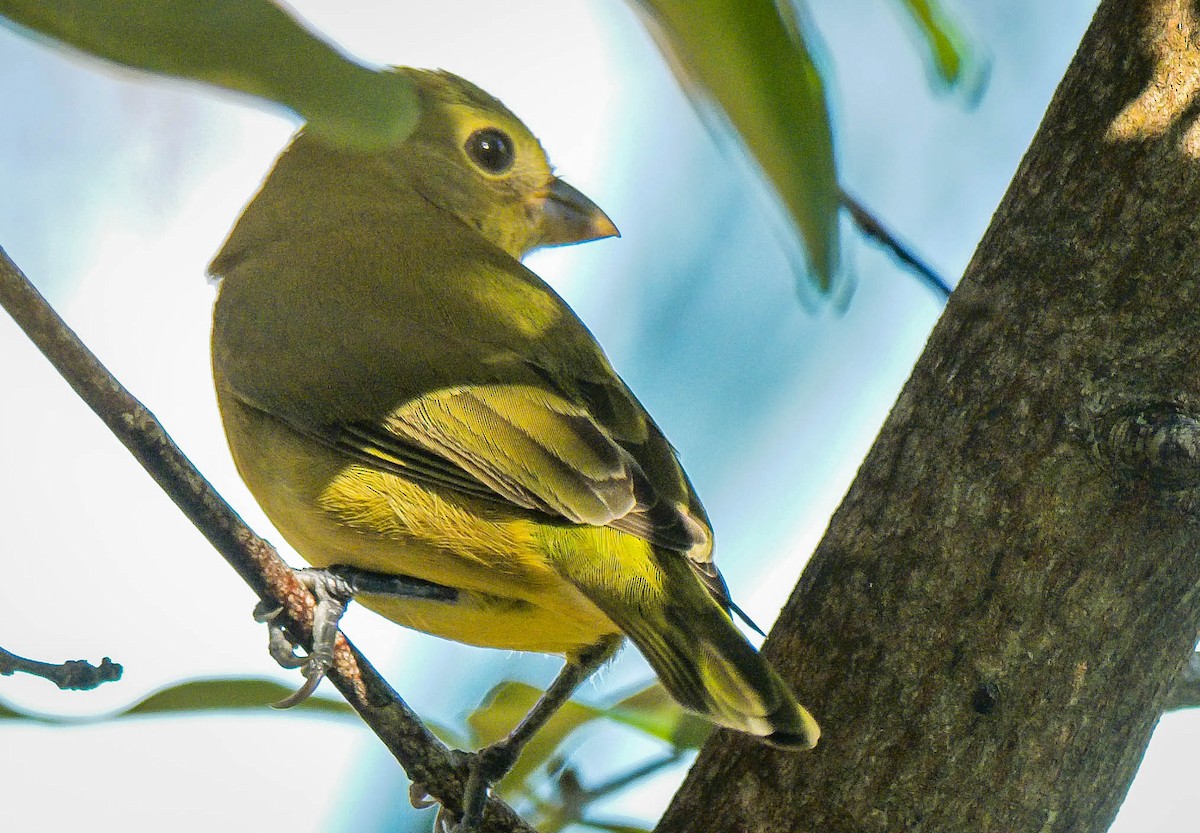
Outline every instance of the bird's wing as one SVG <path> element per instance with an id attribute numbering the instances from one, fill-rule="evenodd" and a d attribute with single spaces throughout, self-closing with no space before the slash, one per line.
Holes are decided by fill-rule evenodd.
<path id="1" fill-rule="evenodd" d="M 424 484 L 503 501 L 573 523 L 617 528 L 660 546 L 685 552 L 707 541 L 707 529 L 682 507 L 660 496 L 636 459 L 582 406 L 537 385 L 523 384 L 464 385 L 428 393 L 395 409 L 379 423 L 343 423 L 327 433 L 327 438 L 359 459 Z"/>
<path id="2" fill-rule="evenodd" d="M 245 404 L 280 420 L 296 431 L 364 463 L 426 485 L 523 508 L 553 520 L 609 526 L 687 556 L 718 599 L 724 595 L 712 562 L 712 538 L 707 518 L 667 440 L 610 365 L 588 330 L 553 289 L 508 255 L 422 210 L 403 215 L 411 235 L 387 240 L 422 244 L 362 252 L 351 267 L 332 256 L 345 248 L 316 233 L 214 266 L 226 274 L 213 335 L 219 386 Z M 270 300 L 288 287 L 298 301 L 324 310 L 299 316 Z M 258 310 L 253 319 L 228 312 L 242 307 Z M 270 372 L 263 372 L 263 355 L 274 357 Z M 404 279 L 380 279 L 395 272 Z"/>

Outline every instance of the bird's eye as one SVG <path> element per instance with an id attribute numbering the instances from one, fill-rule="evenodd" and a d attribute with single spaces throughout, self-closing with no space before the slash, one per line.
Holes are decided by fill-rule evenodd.
<path id="1" fill-rule="evenodd" d="M 482 169 L 492 174 L 502 174 L 511 167 L 515 158 L 515 150 L 511 138 L 501 130 L 489 127 L 475 131 L 467 140 L 465 146 L 466 153 Z"/>

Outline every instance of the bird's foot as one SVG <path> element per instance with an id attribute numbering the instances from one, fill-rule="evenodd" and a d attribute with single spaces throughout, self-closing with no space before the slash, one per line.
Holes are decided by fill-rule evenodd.
<path id="1" fill-rule="evenodd" d="M 253 610 L 253 617 L 256 622 L 267 624 L 268 630 L 268 654 L 284 669 L 293 669 L 301 667 L 306 661 L 306 657 L 296 654 L 298 645 L 290 639 L 281 625 L 276 621 L 283 610 L 282 606 L 275 605 L 269 602 L 260 600 Z"/>
<path id="2" fill-rule="evenodd" d="M 435 830 L 451 833 L 478 833 L 482 822 L 483 814 L 492 786 L 505 777 L 515 764 L 522 748 L 507 738 L 473 753 L 460 753 L 468 759 L 468 777 L 462 801 L 463 812 L 457 822 L 453 822 L 452 816 L 444 807 L 440 808 L 435 824 Z"/>
<path id="3" fill-rule="evenodd" d="M 298 654 L 298 645 L 276 621 L 283 608 L 262 601 L 254 608 L 254 619 L 268 625 L 268 653 L 282 668 L 304 668 L 305 682 L 297 691 L 280 701 L 272 704 L 274 708 L 290 708 L 306 700 L 317 688 L 332 666 L 339 622 L 356 591 L 353 579 L 348 579 L 338 571 L 322 569 L 303 569 L 294 571 L 297 578 L 316 598 L 312 624 L 312 647 L 305 655 Z"/>
<path id="4" fill-rule="evenodd" d="M 605 638 L 569 659 L 539 700 L 507 737 L 475 753 L 467 753 L 469 774 L 463 797 L 463 814 L 456 826 L 448 828 L 452 833 L 477 833 L 491 787 L 502 779 L 511 770 L 524 747 L 532 737 L 562 706 L 581 683 L 613 655 L 621 644 L 621 636 Z"/>
<path id="5" fill-rule="evenodd" d="M 312 624 L 312 649 L 302 656 L 297 653 L 297 645 L 275 621 L 282 609 L 261 601 L 254 610 L 255 619 L 268 624 L 269 641 L 268 650 L 273 659 L 284 668 L 304 668 L 305 682 L 295 693 L 272 705 L 281 709 L 293 707 L 311 696 L 332 667 L 339 623 L 349 603 L 355 596 L 363 593 L 385 597 L 453 602 L 457 599 L 457 590 L 411 577 L 375 573 L 344 566 L 332 566 L 328 568 L 311 568 L 294 570 L 296 577 L 316 598 Z"/>

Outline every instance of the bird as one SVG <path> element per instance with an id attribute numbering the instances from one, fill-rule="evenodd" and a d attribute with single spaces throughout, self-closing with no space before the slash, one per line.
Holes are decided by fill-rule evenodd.
<path id="1" fill-rule="evenodd" d="M 616 226 L 595 203 L 555 174 L 539 141 L 498 99 L 449 71 L 393 67 L 418 91 L 419 117 L 411 134 L 396 147 L 369 151 L 342 148 L 301 127 L 276 161 L 208 267 L 218 287 L 213 313 L 212 366 L 220 414 L 236 469 L 276 529 L 308 564 L 355 579 L 354 600 L 400 625 L 471 645 L 561 655 L 566 664 L 546 698 L 479 769 L 465 814 L 477 823 L 488 788 L 515 759 L 520 747 L 582 680 L 605 663 L 627 638 L 638 648 L 672 697 L 684 708 L 778 748 L 810 749 L 820 728 L 777 672 L 739 630 L 726 584 L 715 565 L 712 525 L 673 448 L 580 319 L 551 287 L 521 262 L 532 250 L 618 236 Z"/>

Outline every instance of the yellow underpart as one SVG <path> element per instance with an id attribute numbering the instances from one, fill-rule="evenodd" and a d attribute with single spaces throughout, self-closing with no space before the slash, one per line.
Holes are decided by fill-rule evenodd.
<path id="1" fill-rule="evenodd" d="M 480 506 L 483 502 L 459 498 L 452 500 L 400 477 L 353 463 L 330 482 L 318 497 L 319 506 L 343 524 L 362 533 L 443 552 L 451 563 L 462 561 L 444 577 L 430 576 L 431 581 L 486 590 L 516 580 L 531 588 L 557 580 L 536 540 L 537 525 L 528 519 Z M 402 565 L 407 559 L 399 551 L 378 567 L 358 566 L 383 572 L 405 572 Z M 462 573 L 467 585 L 455 582 L 455 573 Z"/>
<path id="2" fill-rule="evenodd" d="M 301 541 L 292 542 L 314 565 L 345 564 L 377 572 L 415 576 L 460 590 L 456 604 L 373 597 L 361 597 L 362 604 L 401 624 L 458 641 L 490 647 L 572 654 L 620 630 L 578 587 L 583 586 L 634 605 L 644 605 L 662 592 L 661 579 L 646 542 L 612 529 L 548 523 L 500 503 L 430 490 L 394 475 L 352 463 L 326 484 L 317 501 L 328 523 L 324 541 L 336 540 L 337 546 L 304 547 Z"/>

